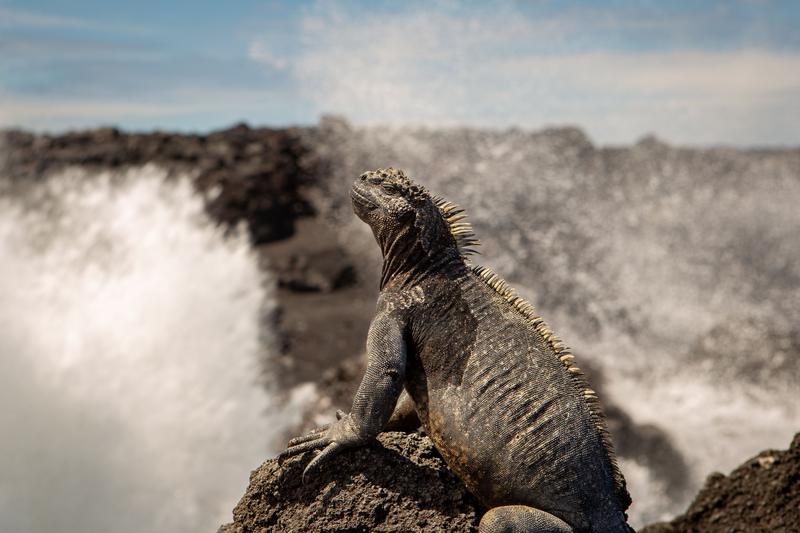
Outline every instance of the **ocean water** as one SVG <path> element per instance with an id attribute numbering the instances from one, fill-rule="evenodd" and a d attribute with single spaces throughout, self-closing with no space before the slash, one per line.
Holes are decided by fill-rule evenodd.
<path id="1" fill-rule="evenodd" d="M 231 510 L 246 489 L 249 473 L 278 448 L 275 439 L 299 416 L 301 401 L 269 394 L 273 387 L 262 368 L 271 348 L 271 335 L 261 319 L 274 305 L 272 280 L 260 270 L 244 234 L 226 237 L 206 217 L 202 202 L 185 177 L 166 180 L 164 171 L 148 166 L 123 173 L 92 175 L 74 169 L 0 200 L 0 463 L 0 531 L 14 533 L 49 531 L 80 532 L 211 531 L 231 518 Z"/>

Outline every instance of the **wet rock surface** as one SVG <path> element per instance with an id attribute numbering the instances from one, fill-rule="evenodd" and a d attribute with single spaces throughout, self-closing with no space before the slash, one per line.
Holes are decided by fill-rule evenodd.
<path id="1" fill-rule="evenodd" d="M 322 470 L 310 475 L 305 485 L 301 481 L 303 469 L 310 459 L 310 453 L 288 460 L 280 467 L 275 460 L 269 460 L 252 473 L 247 491 L 233 512 L 234 523 L 221 527 L 220 531 L 230 533 L 247 533 L 272 531 L 475 531 L 479 514 L 477 502 L 466 490 L 463 484 L 446 466 L 428 438 L 418 434 L 384 433 L 375 444 L 363 448 L 346 451 L 327 463 Z"/>
<path id="2" fill-rule="evenodd" d="M 705 485 L 684 514 L 667 523 L 655 524 L 642 529 L 640 533 L 678 533 L 793 532 L 800 532 L 800 432 L 794 438 L 789 449 L 784 451 L 772 450 L 763 451 L 736 469 L 728 476 L 716 472 L 707 478 Z"/>

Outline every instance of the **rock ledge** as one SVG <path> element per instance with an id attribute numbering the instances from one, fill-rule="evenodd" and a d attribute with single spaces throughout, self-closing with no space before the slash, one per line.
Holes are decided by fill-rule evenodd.
<path id="1" fill-rule="evenodd" d="M 737 468 L 728 476 L 716 472 L 709 476 L 704 486 L 686 512 L 668 523 L 654 524 L 643 529 L 640 533 L 667 533 L 690 532 L 715 533 L 754 532 L 800 532 L 800 432 L 794 438 L 789 449 L 784 451 L 772 450 L 763 451 Z"/>
<path id="2" fill-rule="evenodd" d="M 469 494 L 461 481 L 449 470 L 429 439 L 421 435 L 389 432 L 379 435 L 379 442 L 367 447 L 344 452 L 328 463 L 303 486 L 301 479 L 302 470 L 310 459 L 310 453 L 286 461 L 281 468 L 274 459 L 267 461 L 251 474 L 249 488 L 233 512 L 234 522 L 220 528 L 219 533 L 243 533 L 276 531 L 475 531 L 479 514 L 477 501 Z"/>

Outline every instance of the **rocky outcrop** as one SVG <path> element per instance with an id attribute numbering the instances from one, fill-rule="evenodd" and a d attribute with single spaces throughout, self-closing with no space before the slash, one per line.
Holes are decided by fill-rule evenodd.
<path id="1" fill-rule="evenodd" d="M 281 468 L 275 460 L 269 460 L 252 473 L 248 490 L 233 512 L 234 522 L 219 529 L 224 533 L 246 533 L 268 531 L 475 531 L 482 509 L 457 478 L 448 469 L 428 438 L 417 434 L 385 433 L 380 436 L 380 442 L 368 447 L 345 452 L 303 486 L 300 476 L 311 455 L 289 459 Z M 747 461 L 728 476 L 713 473 L 686 513 L 667 523 L 653 524 L 642 529 L 640 533 L 800 532 L 800 432 L 786 451 L 767 450 Z"/>
<path id="2" fill-rule="evenodd" d="M 788 450 L 783 451 L 771 450 L 763 451 L 736 469 L 728 476 L 716 472 L 709 476 L 704 486 L 686 512 L 668 523 L 654 524 L 643 529 L 640 533 L 676 533 L 795 532 L 800 532 L 800 432 L 794 438 Z"/>
<path id="3" fill-rule="evenodd" d="M 162 132 L 146 133 L 124 133 L 112 127 L 67 133 L 62 135 L 38 135 L 16 130 L 0 131 L 0 148 L 4 156 L 0 161 L 0 174 L 18 182 L 39 179 L 65 168 L 77 166 L 91 172 L 154 163 L 171 171 L 184 172 L 196 177 L 195 185 L 206 196 L 208 213 L 221 224 L 233 226 L 242 221 L 248 226 L 252 240 L 257 244 L 275 241 L 292 235 L 296 218 L 312 213 L 310 205 L 299 192 L 315 172 L 307 166 L 307 151 L 297 129 L 252 129 L 242 123 L 231 128 L 204 135 L 179 134 Z"/>
<path id="4" fill-rule="evenodd" d="M 251 474 L 249 488 L 233 512 L 234 522 L 219 529 L 225 533 L 251 533 L 269 531 L 472 531 L 476 529 L 479 512 L 477 502 L 466 490 L 462 482 L 448 469 L 428 438 L 417 434 L 383 433 L 374 445 L 347 451 L 325 464 L 323 470 L 310 476 L 306 484 L 302 484 L 302 472 L 311 454 L 289 459 L 280 467 L 275 460 L 269 460 Z"/>

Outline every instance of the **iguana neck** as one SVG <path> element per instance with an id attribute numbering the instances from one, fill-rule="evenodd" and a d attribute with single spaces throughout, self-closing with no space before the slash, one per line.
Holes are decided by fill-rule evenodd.
<path id="1" fill-rule="evenodd" d="M 375 235 L 382 251 L 383 261 L 380 289 L 389 288 L 400 289 L 418 284 L 427 276 L 434 272 L 458 272 L 466 270 L 463 260 L 455 248 L 435 246 L 413 234 L 413 229 L 405 229 L 387 237 Z"/>

